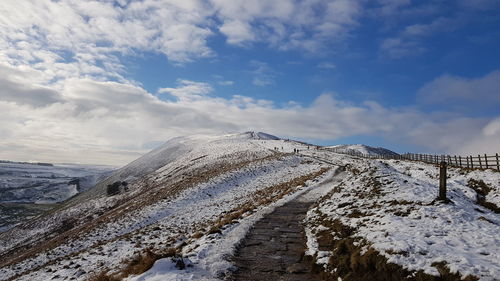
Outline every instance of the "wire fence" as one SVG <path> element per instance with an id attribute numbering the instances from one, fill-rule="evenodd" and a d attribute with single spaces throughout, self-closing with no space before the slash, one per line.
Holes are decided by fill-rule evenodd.
<path id="1" fill-rule="evenodd" d="M 438 164 L 442 162 L 446 162 L 448 166 L 460 167 L 465 168 L 473 169 L 477 168 L 482 169 L 489 169 L 500 170 L 500 162 L 498 153 L 488 156 L 487 154 L 474 156 L 441 155 L 421 154 L 410 153 L 400 154 L 388 154 L 380 155 L 364 154 L 358 151 L 347 149 L 327 148 L 323 148 L 332 152 L 365 158 L 376 159 L 386 159 L 407 160 L 416 161 L 434 164 Z"/>

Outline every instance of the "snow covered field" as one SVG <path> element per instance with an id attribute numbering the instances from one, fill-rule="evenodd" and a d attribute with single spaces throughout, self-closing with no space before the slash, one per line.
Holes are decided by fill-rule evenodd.
<path id="1" fill-rule="evenodd" d="M 58 221 L 85 216 L 82 220 L 87 220 L 89 215 L 98 217 L 96 211 L 106 211 L 105 206 L 121 205 L 108 210 L 108 214 L 101 217 L 98 224 L 77 222 L 70 231 L 75 235 L 57 243 L 55 247 L 41 249 L 22 262 L 1 268 L 0 275 L 6 278 L 25 271 L 19 280 L 47 279 L 60 280 L 71 277 L 81 280 L 108 268 L 111 273 L 117 272 L 126 264 L 126 260 L 141 254 L 147 247 L 157 251 L 184 243 L 196 232 L 207 233 L 218 219 L 242 206 L 267 197 L 278 199 L 285 194 L 265 192 L 273 186 L 292 181 L 296 178 L 317 172 L 325 165 L 318 161 L 303 162 L 302 158 L 296 155 L 275 152 L 261 145 L 267 141 L 282 142 L 243 135 L 233 135 L 216 138 L 207 138 L 200 143 L 199 137 L 195 137 L 168 143 L 166 149 L 178 143 L 196 143 L 176 159 L 170 159 L 164 166 L 130 184 L 131 191 L 117 196 L 100 198 L 83 203 L 57 213 L 57 217 L 44 219 L 44 223 L 38 222 L 28 237 L 43 236 L 54 231 L 51 226 Z M 0 250 L 7 252 L 15 246 L 32 242 L 15 234 L 28 231 L 14 229 L 0 237 Z M 155 154 L 162 154 L 156 149 Z"/>
<path id="2" fill-rule="evenodd" d="M 332 262 L 332 259 L 339 259 L 339 247 L 345 247 L 346 239 L 352 239 L 352 248 L 359 248 L 359 252 L 349 252 L 351 260 L 356 256 L 361 259 L 371 249 L 375 250 L 387 259 L 388 263 L 394 263 L 412 272 L 413 276 L 419 271 L 436 276 L 448 271 L 449 274 L 460 274 L 463 279 L 470 274 L 483 280 L 497 280 L 500 275 L 500 239 L 499 230 L 500 218 L 498 214 L 478 204 L 476 191 L 468 186 L 471 179 L 484 181 L 491 189 L 485 199 L 498 205 L 500 190 L 500 173 L 493 171 L 469 171 L 454 168 L 448 169 L 448 197 L 452 202 L 447 204 L 436 201 L 438 189 L 438 169 L 432 165 L 407 161 L 355 159 L 347 156 L 321 155 L 332 161 L 346 166 L 347 176 L 342 183 L 321 201 L 320 205 L 308 212 L 309 253 L 316 256 L 318 262 L 335 276 L 341 275 L 343 264 Z"/>
<path id="3" fill-rule="evenodd" d="M 307 214 L 308 252 L 330 276 L 342 277 L 344 264 L 339 264 L 339 257 L 349 254 L 349 261 L 376 257 L 403 268 L 403 272 L 415 277 L 418 272 L 431 275 L 448 274 L 472 275 L 484 280 L 493 280 L 500 275 L 500 258 L 499 215 L 491 210 L 491 204 L 498 206 L 500 195 L 500 172 L 449 168 L 448 191 L 451 204 L 436 202 L 438 178 L 436 166 L 406 161 L 361 159 L 324 150 L 303 143 L 281 140 L 269 135 L 251 132 L 242 134 L 219 136 L 193 136 L 174 139 L 121 169 L 112 176 L 113 181 L 128 181 L 128 190 L 113 196 L 91 190 L 70 205 L 42 219 L 32 221 L 0 235 L 0 280 L 12 278 L 19 280 L 85 280 L 99 276 L 111 276 L 132 281 L 145 280 L 217 280 L 233 269 L 229 258 L 252 224 L 275 208 L 306 193 L 321 199 Z M 342 172 L 341 181 L 326 181 L 337 168 Z M 349 266 L 364 267 L 363 263 L 349 262 Z M 176 264 L 190 265 L 180 271 Z M 341 254 L 337 245 L 347 246 Z"/>

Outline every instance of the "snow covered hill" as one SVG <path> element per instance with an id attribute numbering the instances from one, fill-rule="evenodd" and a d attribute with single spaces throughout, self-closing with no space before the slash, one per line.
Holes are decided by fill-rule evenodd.
<path id="1" fill-rule="evenodd" d="M 108 175 L 113 168 L 106 166 L 99 166 L 68 164 L 38 164 L 9 162 L 5 161 L 0 163 L 0 203 L 57 203 L 88 189 Z"/>
<path id="2" fill-rule="evenodd" d="M 208 142 L 214 141 L 221 138 L 221 136 L 205 135 L 192 135 L 188 136 L 177 137 L 169 140 L 160 146 L 136 160 L 117 170 L 105 180 L 101 182 L 93 189 L 81 194 L 69 202 L 69 204 L 75 204 L 90 199 L 106 195 L 106 190 L 107 186 L 116 182 L 131 182 L 171 163 L 176 163 L 176 161 L 187 155 L 197 153 L 194 149 Z M 265 133 L 249 131 L 244 133 L 222 136 L 222 139 L 245 140 L 279 140 L 279 138 Z"/>
<path id="3" fill-rule="evenodd" d="M 366 155 L 381 156 L 385 155 L 394 156 L 399 154 L 395 152 L 385 148 L 379 147 L 373 147 L 365 145 L 359 144 L 354 144 L 352 145 L 340 145 L 328 146 L 325 148 L 329 148 L 339 153 L 346 153 L 353 152 L 360 153 Z"/>
<path id="4" fill-rule="evenodd" d="M 75 195 L 88 189 L 106 177 L 111 171 L 113 167 L 69 164 L 24 163 L 5 161 L 0 161 L 0 231 L 4 230 L 9 226 L 30 217 L 35 216 L 51 208 L 53 204 L 61 202 Z"/>
<path id="5" fill-rule="evenodd" d="M 0 280 L 108 280 L 112 278 L 132 280 L 220 280 L 233 270 L 230 258 L 252 224 L 281 204 L 290 201 L 307 191 L 325 194 L 307 214 L 308 253 L 323 272 L 336 280 L 365 267 L 387 269 L 389 274 L 399 273 L 430 280 L 436 276 L 473 276 L 485 280 L 494 280 L 500 273 L 500 245 L 498 235 L 499 215 L 494 211 L 500 197 L 500 173 L 491 171 L 450 169 L 450 205 L 433 201 L 437 192 L 436 166 L 405 161 L 362 159 L 257 132 L 219 136 L 192 136 L 175 138 L 119 170 L 93 188 L 73 198 L 57 210 L 0 234 Z M 182 270 L 178 270 L 179 264 L 190 265 Z"/>

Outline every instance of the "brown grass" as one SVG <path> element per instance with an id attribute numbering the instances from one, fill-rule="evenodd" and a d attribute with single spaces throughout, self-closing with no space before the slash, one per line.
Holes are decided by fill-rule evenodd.
<path id="1" fill-rule="evenodd" d="M 490 188 L 483 180 L 478 180 L 471 178 L 468 182 L 467 184 L 468 186 L 476 191 L 476 193 L 482 196 L 486 196 L 491 190 L 491 186 Z"/>
<path id="2" fill-rule="evenodd" d="M 174 197 L 181 192 L 209 179 L 230 171 L 240 169 L 253 163 L 258 162 L 281 158 L 283 156 L 275 154 L 259 158 L 255 156 L 242 157 L 239 159 L 252 159 L 239 162 L 220 162 L 210 166 L 203 167 L 195 171 L 187 172 L 185 176 L 179 176 L 180 180 L 176 181 L 170 178 L 163 182 L 152 185 L 146 180 L 141 180 L 144 192 L 140 193 L 136 196 L 131 198 L 123 198 L 117 201 L 113 206 L 109 206 L 108 211 L 101 216 L 91 221 L 85 221 L 81 224 L 77 225 L 76 220 L 66 226 L 61 228 L 60 234 L 54 237 L 49 235 L 27 245 L 22 245 L 18 247 L 0 254 L 0 267 L 2 267 L 14 264 L 43 252 L 54 248 L 76 237 L 80 237 L 94 229 L 95 227 L 111 221 L 115 221 L 119 217 L 147 205 L 153 204 L 161 200 Z M 40 268 L 40 266 L 25 272 L 27 273 Z M 118 237 L 107 241 L 107 242 L 120 238 Z"/>
<path id="3" fill-rule="evenodd" d="M 150 269 L 154 264 L 156 260 L 166 257 L 167 256 L 155 253 L 150 249 L 146 249 L 145 252 L 132 258 L 127 262 L 127 266 L 121 271 L 119 276 L 122 278 L 125 278 L 131 275 L 135 275 L 140 274 Z"/>
<path id="4" fill-rule="evenodd" d="M 167 248 L 164 252 L 160 253 L 156 253 L 148 248 L 144 252 L 124 261 L 125 267 L 118 273 L 114 274 L 110 274 L 106 271 L 103 271 L 94 276 L 91 277 L 87 280 L 92 281 L 115 281 L 122 280 L 128 276 L 141 274 L 145 272 L 151 268 L 158 259 L 169 257 L 173 257 L 178 255 L 178 249 L 172 248 Z"/>
<path id="5" fill-rule="evenodd" d="M 255 192 L 247 202 L 238 206 L 220 218 L 209 230 L 207 234 L 221 233 L 221 228 L 229 224 L 234 223 L 245 214 L 251 212 L 256 208 L 260 206 L 265 206 L 280 199 L 284 196 L 294 191 L 294 188 L 298 186 L 303 186 L 308 181 L 316 178 L 327 172 L 331 168 L 323 168 L 318 171 L 302 176 L 296 178 L 289 181 L 272 186 Z"/>
<path id="6" fill-rule="evenodd" d="M 446 281 L 459 280 L 474 281 L 479 279 L 477 277 L 469 275 L 464 278 L 458 273 L 451 274 L 445 263 L 440 263 L 432 264 L 439 270 L 440 276 L 434 276 L 426 274 L 422 271 L 410 271 L 397 264 L 389 263 L 387 259 L 375 250 L 369 247 L 367 242 L 358 238 L 352 237 L 354 230 L 348 226 L 344 225 L 339 219 L 329 221 L 326 216 L 322 216 L 321 224 L 329 228 L 329 230 L 317 233 L 317 240 L 321 250 L 329 250 L 333 252 L 327 266 L 327 270 L 313 263 L 313 272 L 317 273 L 322 280 L 337 280 L 339 277 L 346 281 L 362 281 L 366 280 L 381 281 L 398 281 L 402 280 L 421 281 Z M 395 254 L 408 255 L 408 253 L 393 253 Z M 368 247 L 368 250 L 362 251 L 363 247 Z"/>
<path id="7" fill-rule="evenodd" d="M 493 189 L 487 185 L 483 180 L 478 180 L 470 178 L 467 185 L 475 191 L 476 191 L 476 203 L 496 213 L 500 213 L 500 207 L 495 204 L 491 202 L 486 201 L 485 196 Z"/>
<path id="8" fill-rule="evenodd" d="M 120 279 L 112 276 L 109 276 L 106 271 L 103 271 L 99 273 L 93 276 L 86 280 L 91 281 L 120 281 Z"/>
<path id="9" fill-rule="evenodd" d="M 234 170 L 240 169 L 253 163 L 266 161 L 283 157 L 280 153 L 259 158 L 254 156 L 251 160 L 236 162 L 221 162 L 209 167 L 204 167 L 197 170 L 187 172 L 181 180 L 176 181 L 170 178 L 161 183 L 153 185 L 146 181 L 141 180 L 144 187 L 144 191 L 132 199 L 128 198 L 122 198 L 117 203 L 110 207 L 106 213 L 94 220 L 85 222 L 79 225 L 76 223 L 54 238 L 43 238 L 28 247 L 20 247 L 6 253 L 0 254 L 0 266 L 5 266 L 13 264 L 34 256 L 40 253 L 54 248 L 75 238 L 84 235 L 92 230 L 97 226 L 114 220 L 123 215 L 163 199 L 175 197 L 178 193 L 218 175 Z M 290 181 L 273 186 L 260 191 L 253 195 L 249 202 L 220 219 L 215 226 L 219 229 L 225 225 L 241 217 L 244 213 L 261 205 L 266 205 L 293 191 L 296 186 L 304 185 L 307 180 L 314 179 L 330 169 L 324 168 L 317 172 L 299 177 Z M 156 256 L 146 253 L 138 257 L 137 265 L 127 265 L 126 271 L 134 272 L 142 270 L 153 264 Z M 33 268 L 14 277 L 17 277 L 39 269 L 46 265 L 55 263 L 62 259 L 79 253 L 75 252 L 63 257 L 58 258 L 47 263 Z M 121 238 L 117 237 L 109 240 L 102 240 L 90 248 Z M 125 234 L 123 238 L 130 237 L 130 234 Z M 217 231 L 214 227 L 211 231 Z"/>
<path id="10" fill-rule="evenodd" d="M 233 223 L 244 215 L 245 213 L 250 212 L 259 206 L 263 206 L 275 201 L 287 194 L 293 191 L 295 187 L 304 185 L 306 181 L 316 178 L 328 171 L 330 168 L 324 168 L 319 171 L 302 176 L 283 183 L 272 186 L 258 191 L 251 197 L 249 201 L 235 208 L 214 222 L 212 226 L 206 233 L 209 234 L 221 233 L 221 229 L 227 225 Z M 108 276 L 105 272 L 101 275 L 111 278 L 124 278 L 128 276 L 143 273 L 152 267 L 155 261 L 161 258 L 177 256 L 181 249 L 168 248 L 170 249 L 161 253 L 154 253 L 151 249 L 147 249 L 144 253 L 135 256 L 131 259 L 124 262 L 126 265 L 119 273 L 113 276 Z M 194 234 L 190 237 L 197 239 L 203 236 L 203 232 L 199 231 Z"/>

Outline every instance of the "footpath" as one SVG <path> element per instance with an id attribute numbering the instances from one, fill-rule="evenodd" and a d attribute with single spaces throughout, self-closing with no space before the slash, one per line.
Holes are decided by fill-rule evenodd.
<path id="1" fill-rule="evenodd" d="M 327 192 L 333 188 L 335 179 L 340 176 L 337 172 L 333 178 L 320 184 L 315 188 L 278 208 L 257 222 L 252 228 L 242 242 L 233 260 L 234 265 L 239 269 L 229 279 L 236 281 L 265 280 L 287 280 L 291 281 L 300 280 L 320 280 L 318 275 L 312 272 L 312 260 L 303 258 L 306 248 L 306 238 L 302 221 L 310 207 Z"/>

